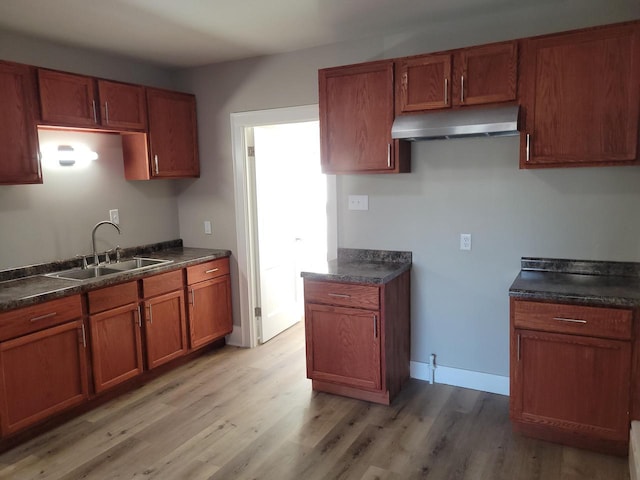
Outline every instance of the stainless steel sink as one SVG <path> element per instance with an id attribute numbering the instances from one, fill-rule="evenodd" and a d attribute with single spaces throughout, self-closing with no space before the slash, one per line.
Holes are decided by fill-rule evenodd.
<path id="1" fill-rule="evenodd" d="M 120 271 L 125 271 L 144 268 L 153 266 L 157 266 L 173 262 L 170 260 L 166 260 L 146 258 L 135 257 L 131 259 L 109 264 L 108 268 Z"/>
<path id="2" fill-rule="evenodd" d="M 134 257 L 132 259 L 104 265 L 94 266 L 90 266 L 84 269 L 79 267 L 62 271 L 45 274 L 45 276 L 70 280 L 82 281 L 92 279 L 103 277 L 109 275 L 120 274 L 124 272 L 141 270 L 152 267 L 167 264 L 172 262 L 172 260 L 153 259 Z"/>

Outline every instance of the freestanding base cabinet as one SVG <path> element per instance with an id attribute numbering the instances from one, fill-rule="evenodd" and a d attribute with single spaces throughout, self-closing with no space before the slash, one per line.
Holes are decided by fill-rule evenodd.
<path id="1" fill-rule="evenodd" d="M 304 279 L 307 374 L 314 390 L 342 395 L 388 405 L 409 377 L 410 331 L 410 272 L 406 271 L 387 283 L 375 285 Z"/>

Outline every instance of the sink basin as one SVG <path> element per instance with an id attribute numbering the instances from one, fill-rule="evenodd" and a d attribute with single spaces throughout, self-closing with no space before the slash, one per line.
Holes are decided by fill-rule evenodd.
<path id="1" fill-rule="evenodd" d="M 115 273 L 121 273 L 121 271 L 102 266 L 90 267 L 86 269 L 76 268 L 63 271 L 46 274 L 45 276 L 73 280 L 84 280 L 96 278 Z"/>
<path id="2" fill-rule="evenodd" d="M 90 266 L 85 269 L 79 268 L 75 268 L 62 271 L 45 274 L 45 276 L 70 280 L 75 280 L 80 281 L 98 278 L 108 275 L 117 274 L 129 271 L 142 270 L 146 268 L 167 264 L 172 262 L 172 260 L 153 259 L 134 257 L 132 259 L 106 265 Z"/>
<path id="3" fill-rule="evenodd" d="M 134 257 L 132 259 L 110 264 L 109 263 L 108 268 L 120 271 L 125 271 L 161 265 L 173 262 L 170 260 L 152 259 L 148 258 Z"/>

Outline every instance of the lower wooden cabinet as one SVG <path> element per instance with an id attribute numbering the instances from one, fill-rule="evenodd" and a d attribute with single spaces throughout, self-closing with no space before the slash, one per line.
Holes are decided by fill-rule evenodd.
<path id="1" fill-rule="evenodd" d="M 10 434 L 85 401 L 88 395 L 87 370 L 85 349 L 86 345 L 82 321 L 80 319 L 0 343 L 1 404 L 0 427 L 3 435 Z"/>
<path id="2" fill-rule="evenodd" d="M 190 330 L 190 349 L 200 348 L 230 333 L 232 329 L 231 301 L 228 257 L 98 289 L 0 313 L 0 435 L 3 440 L 27 429 L 42 429 L 42 421 L 100 396 L 104 392 L 150 370 L 185 355 L 189 349 L 188 334 Z M 185 302 L 185 291 L 191 298 L 188 326 Z M 186 279 L 192 282 L 186 290 Z"/>
<path id="3" fill-rule="evenodd" d="M 137 282 L 133 281 L 94 291 L 88 292 L 88 306 L 90 314 L 89 320 L 90 328 L 92 369 L 94 389 L 98 393 L 121 383 L 142 373 L 143 369 L 141 338 L 141 316 L 138 300 Z"/>
<path id="4" fill-rule="evenodd" d="M 156 293 L 164 289 L 168 293 L 162 293 L 150 298 L 145 299 L 142 304 L 143 315 L 145 326 L 145 339 L 147 363 L 149 370 L 184 355 L 187 351 L 186 320 L 185 316 L 184 293 L 182 278 L 182 271 L 176 271 L 143 279 L 143 289 L 146 296 L 150 290 Z"/>
<path id="5" fill-rule="evenodd" d="M 187 280 L 188 284 L 187 291 L 189 307 L 189 316 L 190 348 L 195 349 L 219 339 L 232 332 L 233 328 L 231 309 L 231 291 L 229 271 L 229 258 L 224 258 L 187 268 Z"/>
<path id="6" fill-rule="evenodd" d="M 343 384 L 358 388 L 377 390 L 381 388 L 380 335 L 379 312 L 353 308 L 347 308 L 313 304 L 308 304 L 305 312 L 308 329 L 307 333 L 311 347 L 307 357 L 307 368 L 308 376 L 313 379 Z"/>
<path id="7" fill-rule="evenodd" d="M 307 376 L 312 380 L 312 389 L 384 404 L 391 402 L 409 376 L 410 332 L 410 272 L 407 271 L 384 285 L 368 285 L 304 279 Z"/>
<path id="8" fill-rule="evenodd" d="M 625 453 L 628 445 L 630 420 L 632 352 L 631 337 L 632 310 L 512 300 L 511 369 L 510 415 L 515 429 L 531 436 L 566 444 L 614 453 Z"/>

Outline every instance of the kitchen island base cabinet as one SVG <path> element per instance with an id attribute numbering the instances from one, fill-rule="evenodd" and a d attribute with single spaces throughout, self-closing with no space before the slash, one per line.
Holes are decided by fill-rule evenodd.
<path id="1" fill-rule="evenodd" d="M 307 370 L 307 377 L 311 379 L 314 390 L 337 394 L 388 405 L 399 391 L 409 376 L 410 322 L 410 272 L 406 271 L 387 283 L 379 285 L 367 285 L 305 279 L 305 323 Z"/>
<path id="2" fill-rule="evenodd" d="M 11 340 L 0 343 L 0 371 L 2 380 L 0 396 L 2 400 L 0 422 L 3 436 L 23 429 L 57 413 L 84 402 L 88 397 L 88 390 L 85 345 L 85 332 L 80 319 Z"/>

